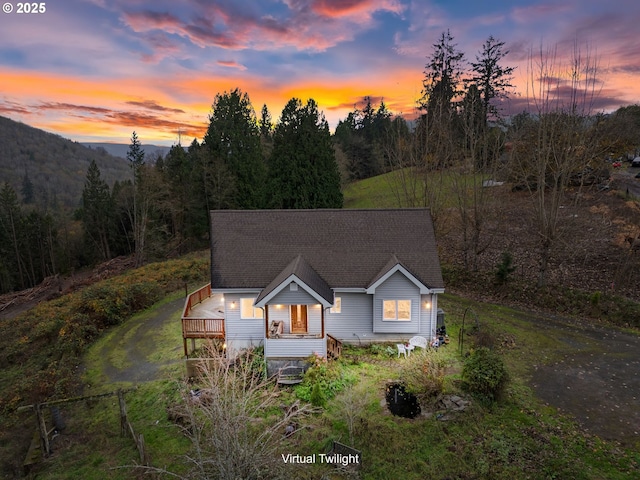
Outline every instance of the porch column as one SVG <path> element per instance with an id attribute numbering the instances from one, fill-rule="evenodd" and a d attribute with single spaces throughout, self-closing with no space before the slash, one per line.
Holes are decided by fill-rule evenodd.
<path id="1" fill-rule="evenodd" d="M 265 305 L 264 310 L 265 316 L 265 338 L 270 338 L 269 335 L 269 305 Z"/>

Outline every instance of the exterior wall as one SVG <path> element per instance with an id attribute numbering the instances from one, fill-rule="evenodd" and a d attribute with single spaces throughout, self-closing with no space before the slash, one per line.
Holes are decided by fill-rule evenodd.
<path id="1" fill-rule="evenodd" d="M 265 339 L 265 358 L 305 358 L 315 353 L 326 357 L 326 339 L 322 338 L 318 339 L 301 338 L 281 339 Z"/>
<path id="2" fill-rule="evenodd" d="M 225 323 L 227 350 L 229 355 L 234 357 L 238 351 L 244 348 L 261 345 L 264 340 L 264 319 L 242 319 L 240 316 L 240 298 L 256 298 L 256 293 L 234 293 L 232 294 L 226 293 L 224 302 L 225 306 Z M 233 302 L 236 306 L 231 306 Z"/>
<path id="3" fill-rule="evenodd" d="M 430 294 L 428 295 L 422 295 L 420 303 L 420 312 L 421 318 L 419 334 L 429 339 L 434 336 L 436 328 L 437 312 L 437 294 Z M 430 307 L 426 307 L 428 303 Z"/>
<path id="4" fill-rule="evenodd" d="M 331 313 L 329 309 L 325 309 L 325 332 L 346 343 L 398 342 L 407 340 L 414 335 L 422 335 L 429 339 L 433 336 L 436 327 L 437 303 L 437 295 L 420 295 L 418 288 L 398 272 L 377 289 L 375 295 L 347 292 L 336 292 L 336 296 L 341 298 L 341 313 Z M 256 292 L 225 294 L 225 317 L 226 339 L 229 355 L 235 356 L 240 349 L 264 345 L 266 358 L 304 358 L 314 353 L 326 355 L 326 339 L 303 338 L 279 339 L 264 339 L 264 319 L 240 319 L 240 298 L 256 298 Z M 301 289 L 296 292 L 291 292 L 287 289 L 277 296 L 269 306 L 269 321 L 284 321 L 284 334 L 290 334 L 290 304 L 308 304 L 308 324 L 309 334 L 321 334 L 321 309 L 313 298 Z M 382 322 L 382 299 L 412 299 L 412 322 Z M 374 304 L 378 320 L 374 332 Z M 231 307 L 231 302 L 235 302 L 235 308 Z M 275 307 L 282 304 L 282 308 Z"/>
<path id="5" fill-rule="evenodd" d="M 420 298 L 419 288 L 409 280 L 401 272 L 396 272 L 381 285 L 376 288 L 373 300 L 373 331 L 376 333 L 392 333 L 415 334 L 420 333 Z M 383 321 L 383 300 L 411 300 L 411 321 Z"/>
<path id="6" fill-rule="evenodd" d="M 363 341 L 372 339 L 373 333 L 372 323 L 373 315 L 372 295 L 364 293 L 342 293 L 336 292 L 335 297 L 341 297 L 341 313 L 331 313 L 328 308 L 325 311 L 325 332 L 342 341 L 353 342 Z"/>

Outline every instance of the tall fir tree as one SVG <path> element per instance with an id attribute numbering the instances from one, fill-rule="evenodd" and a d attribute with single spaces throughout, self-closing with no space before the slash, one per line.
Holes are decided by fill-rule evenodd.
<path id="1" fill-rule="evenodd" d="M 274 142 L 269 171 L 273 208 L 342 208 L 343 198 L 340 186 L 340 177 L 327 121 L 319 111 L 316 102 L 310 98 L 304 106 L 298 98 L 293 98 L 286 104 L 274 132 Z"/>
<path id="2" fill-rule="evenodd" d="M 135 131 L 132 133 L 131 142 L 127 154 L 127 159 L 130 163 L 133 174 L 132 206 L 129 210 L 130 214 L 130 219 L 132 227 L 135 265 L 137 267 L 142 265 L 144 260 L 145 244 L 147 232 L 148 210 L 149 205 L 141 193 L 144 191 L 143 178 L 143 168 L 145 164 L 145 153 Z"/>
<path id="3" fill-rule="evenodd" d="M 502 60 L 509 52 L 509 50 L 504 50 L 505 43 L 496 39 L 490 35 L 483 45 L 482 50 L 476 57 L 476 62 L 471 62 L 471 65 L 473 73 L 470 82 L 476 85 L 480 96 L 482 100 L 482 112 L 485 122 L 491 118 L 499 118 L 499 111 L 496 104 L 491 102 L 495 100 L 508 98 L 509 89 L 514 88 L 511 83 L 512 77 L 515 67 L 510 67 L 501 65 Z"/>
<path id="4" fill-rule="evenodd" d="M 264 185 L 266 169 L 262 156 L 260 138 L 260 131 L 254 110 L 251 104 L 248 94 L 236 88 L 230 92 L 216 95 L 209 118 L 210 123 L 204 138 L 203 144 L 205 151 L 209 156 L 209 168 L 227 170 L 234 178 L 234 189 L 230 204 L 236 208 L 246 209 L 263 208 L 265 201 Z"/>
<path id="5" fill-rule="evenodd" d="M 112 257 L 110 236 L 112 231 L 112 227 L 114 207 L 112 201 L 112 199 L 108 184 L 102 179 L 100 170 L 93 159 L 88 167 L 85 184 L 82 194 L 82 206 L 80 210 L 80 217 L 82 221 L 85 235 L 86 242 L 96 254 L 89 256 L 97 257 L 103 260 L 108 260 Z"/>

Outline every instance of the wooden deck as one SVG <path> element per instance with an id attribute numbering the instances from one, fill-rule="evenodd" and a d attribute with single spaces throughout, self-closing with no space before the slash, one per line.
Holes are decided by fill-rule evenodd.
<path id="1" fill-rule="evenodd" d="M 331 360 L 336 360 L 341 356 L 342 350 L 342 342 L 331 335 L 327 334 L 327 358 Z"/>
<path id="2" fill-rule="evenodd" d="M 210 284 L 208 284 L 189 295 L 185 303 L 185 307 L 182 316 L 182 329 L 184 352 L 188 358 L 187 339 L 192 339 L 192 348 L 195 349 L 195 339 L 225 339 L 224 303 L 222 295 L 212 295 Z"/>

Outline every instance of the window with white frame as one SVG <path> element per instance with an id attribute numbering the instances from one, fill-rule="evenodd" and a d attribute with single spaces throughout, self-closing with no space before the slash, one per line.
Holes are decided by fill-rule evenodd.
<path id="1" fill-rule="evenodd" d="M 242 319 L 263 319 L 263 310 L 259 308 L 254 307 L 255 298 L 240 298 L 240 315 Z"/>
<path id="2" fill-rule="evenodd" d="M 334 314 L 338 314 L 341 313 L 341 297 L 334 297 L 334 303 L 332 307 L 330 309 L 330 313 Z"/>
<path id="3" fill-rule="evenodd" d="M 411 321 L 411 300 L 401 300 L 383 300 L 383 321 Z"/>

